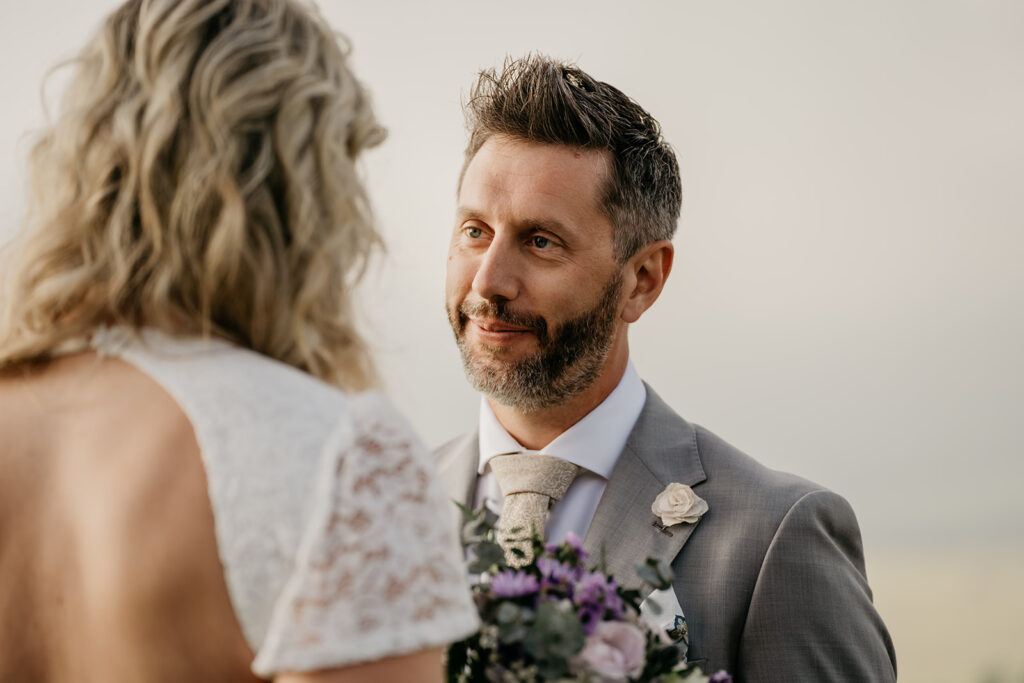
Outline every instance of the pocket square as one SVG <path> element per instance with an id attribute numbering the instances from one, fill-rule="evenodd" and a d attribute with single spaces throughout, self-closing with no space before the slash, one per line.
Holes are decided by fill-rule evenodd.
<path id="1" fill-rule="evenodd" d="M 666 633 L 668 638 L 680 647 L 684 656 L 688 648 L 688 630 L 685 616 L 673 588 L 661 590 L 655 590 L 646 597 L 641 605 L 641 617 L 653 628 Z"/>

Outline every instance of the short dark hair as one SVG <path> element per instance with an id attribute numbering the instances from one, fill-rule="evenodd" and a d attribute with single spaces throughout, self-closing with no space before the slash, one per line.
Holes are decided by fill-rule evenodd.
<path id="1" fill-rule="evenodd" d="M 680 213 L 682 190 L 677 160 L 671 147 L 662 137 L 659 123 L 644 109 L 614 86 L 596 80 L 576 66 L 541 55 L 529 55 L 519 59 L 506 59 L 501 71 L 488 69 L 481 72 L 464 107 L 470 137 L 461 174 L 488 138 L 496 134 L 527 141 L 609 151 L 611 158 L 609 179 L 602 198 L 603 207 L 614 225 L 613 240 L 617 257 L 623 262 L 649 242 L 672 239 Z"/>

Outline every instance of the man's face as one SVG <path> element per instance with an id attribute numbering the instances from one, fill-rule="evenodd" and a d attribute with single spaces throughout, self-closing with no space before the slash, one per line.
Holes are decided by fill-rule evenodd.
<path id="1" fill-rule="evenodd" d="M 623 327 L 618 315 L 623 271 L 614 256 L 611 221 L 601 209 L 600 194 L 609 168 L 606 153 L 493 136 L 482 146 L 468 166 L 463 177 L 447 266 L 446 307 L 470 383 L 497 402 L 527 412 L 558 405 L 586 388 L 600 376 L 619 329 Z"/>

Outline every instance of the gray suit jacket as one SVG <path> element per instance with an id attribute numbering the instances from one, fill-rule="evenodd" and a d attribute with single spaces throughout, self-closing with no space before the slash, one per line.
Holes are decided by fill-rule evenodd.
<path id="1" fill-rule="evenodd" d="M 689 624 L 690 658 L 710 672 L 724 667 L 739 681 L 856 682 L 895 681 L 896 662 L 891 639 L 873 604 L 865 573 L 860 533 L 852 508 L 843 498 L 804 479 L 768 469 L 709 432 L 682 419 L 647 386 L 647 401 L 608 483 L 584 540 L 586 550 L 624 584 L 641 584 L 633 566 L 649 557 L 662 557 L 673 567 L 675 592 Z M 453 499 L 473 505 L 479 439 L 474 432 L 445 444 L 435 453 L 446 490 Z M 655 527 L 650 505 L 667 483 L 685 483 L 709 503 L 709 510 L 697 524 L 672 526 L 666 532 Z"/>

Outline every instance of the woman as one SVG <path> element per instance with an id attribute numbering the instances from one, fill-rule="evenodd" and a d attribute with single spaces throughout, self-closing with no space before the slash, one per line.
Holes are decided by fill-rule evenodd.
<path id="1" fill-rule="evenodd" d="M 359 152 L 383 138 L 364 92 L 349 70 L 336 38 L 314 12 L 291 0 L 131 0 L 114 13 L 81 55 L 60 118 L 33 150 L 31 223 L 7 253 L 0 329 L 0 681 L 439 681 L 441 647 L 478 627 L 446 510 L 425 451 L 385 399 L 364 389 L 374 381 L 366 346 L 352 325 L 351 290 L 377 240 L 354 165 Z"/>

